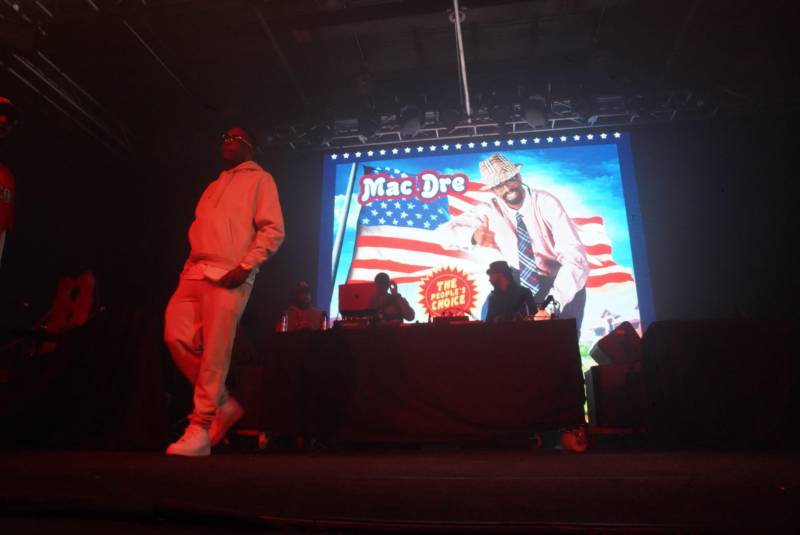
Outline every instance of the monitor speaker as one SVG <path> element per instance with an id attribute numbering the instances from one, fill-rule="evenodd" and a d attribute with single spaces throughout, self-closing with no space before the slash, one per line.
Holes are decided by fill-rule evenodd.
<path id="1" fill-rule="evenodd" d="M 624 364 L 638 362 L 641 360 L 641 339 L 638 333 L 629 322 L 623 322 L 608 334 L 596 342 L 590 351 L 590 355 L 597 363 L 602 365 L 609 364 Z"/>

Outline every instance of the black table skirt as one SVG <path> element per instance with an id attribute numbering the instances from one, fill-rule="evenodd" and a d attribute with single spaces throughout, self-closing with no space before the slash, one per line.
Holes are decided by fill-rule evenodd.
<path id="1" fill-rule="evenodd" d="M 252 363 L 235 367 L 236 391 L 248 412 L 245 424 L 279 434 L 290 434 L 358 441 L 424 441 L 505 439 L 528 436 L 533 432 L 577 426 L 584 423 L 584 391 L 574 319 L 536 322 L 452 325 L 415 324 L 406 326 L 277 333 L 271 337 L 266 354 Z"/>

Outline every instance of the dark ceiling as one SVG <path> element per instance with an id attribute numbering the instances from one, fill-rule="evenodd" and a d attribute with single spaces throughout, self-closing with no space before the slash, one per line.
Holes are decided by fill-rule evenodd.
<path id="1" fill-rule="evenodd" d="M 381 114 L 396 113 L 401 105 L 411 103 L 432 109 L 460 102 L 454 28 L 448 17 L 451 0 L 0 0 L 1 92 L 11 96 L 25 113 L 52 118 L 103 143 L 112 150 L 135 152 L 165 133 L 206 131 L 242 121 L 267 133 L 285 131 L 286 125 L 308 125 L 357 115 L 368 105 Z M 792 109 L 799 88 L 794 69 L 797 53 L 792 1 L 757 2 L 700 0 L 462 0 L 464 42 L 471 103 L 477 108 L 498 101 L 517 101 L 533 94 L 568 98 L 613 96 L 712 105 L 723 112 L 754 112 Z"/>

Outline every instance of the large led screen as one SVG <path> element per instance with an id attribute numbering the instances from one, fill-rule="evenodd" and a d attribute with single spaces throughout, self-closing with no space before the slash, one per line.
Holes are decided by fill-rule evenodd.
<path id="1" fill-rule="evenodd" d="M 325 155 L 318 300 L 334 319 L 339 315 L 337 286 L 348 282 L 371 281 L 380 271 L 388 274 L 416 312 L 416 321 L 427 322 L 434 316 L 453 315 L 484 319 L 486 298 L 492 290 L 486 270 L 493 261 L 504 260 L 540 298 L 552 295 L 561 309 L 580 323 L 581 352 L 585 359 L 592 344 L 624 320 L 640 329 L 653 319 L 648 274 L 628 134 L 585 135 L 366 148 Z"/>

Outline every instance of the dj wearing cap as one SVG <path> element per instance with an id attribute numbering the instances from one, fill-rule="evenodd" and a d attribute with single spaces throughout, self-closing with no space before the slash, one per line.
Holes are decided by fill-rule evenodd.
<path id="1" fill-rule="evenodd" d="M 316 308 L 311 305 L 312 300 L 311 289 L 308 283 L 300 280 L 292 291 L 291 299 L 292 303 L 284 312 L 286 320 L 286 327 L 288 331 L 309 329 L 314 330 L 322 329 L 323 323 L 327 321 L 327 315 L 325 311 Z"/>
<path id="2" fill-rule="evenodd" d="M 590 271 L 585 249 L 578 236 L 577 229 L 559 200 L 546 191 L 532 189 L 523 183 L 520 173 L 521 164 L 512 163 L 503 155 L 497 153 L 480 163 L 481 178 L 485 185 L 482 190 L 493 192 L 494 196 L 489 203 L 482 203 L 470 211 L 455 217 L 440 227 L 439 233 L 444 247 L 452 249 L 471 249 L 477 247 L 497 248 L 512 270 L 519 274 L 519 283 L 530 290 L 538 304 L 552 298 L 561 307 L 561 318 L 575 318 L 580 331 L 586 297 L 585 286 Z"/>
<path id="3" fill-rule="evenodd" d="M 413 321 L 415 317 L 415 313 L 405 298 L 398 292 L 397 285 L 385 272 L 381 272 L 376 275 L 374 279 L 376 290 L 376 296 L 372 307 L 377 311 L 378 317 L 381 322 L 388 323 L 402 323 L 404 319 L 405 321 Z"/>
<path id="4" fill-rule="evenodd" d="M 486 272 L 494 289 L 490 294 L 487 301 L 487 307 L 486 322 L 493 322 L 514 321 L 536 313 L 537 307 L 532 293 L 528 288 L 521 286 L 515 281 L 512 270 L 505 261 L 497 261 L 491 263 L 489 268 Z"/>

